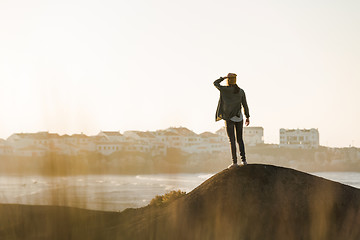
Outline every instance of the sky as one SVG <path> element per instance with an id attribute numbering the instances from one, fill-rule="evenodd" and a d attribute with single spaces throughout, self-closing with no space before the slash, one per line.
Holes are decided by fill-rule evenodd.
<path id="1" fill-rule="evenodd" d="M 279 128 L 318 128 L 320 135 L 320 144 L 332 147 L 360 146 L 360 50 L 360 0 L 302 0 L 297 1 L 273 0 L 235 1 L 191 0 L 174 1 L 156 0 L 99 0 L 25 1 L 0 0 L 0 138 L 7 139 L 12 133 L 47 131 L 63 134 L 84 133 L 92 136 L 103 130 L 125 131 L 131 130 L 151 131 L 173 127 L 185 126 L 197 133 L 208 131 L 214 132 L 225 125 L 223 121 L 215 122 L 215 113 L 220 92 L 213 86 L 213 81 L 230 72 L 238 73 L 237 83 L 245 91 L 250 111 L 250 126 L 263 126 L 265 143 L 279 143 Z"/>

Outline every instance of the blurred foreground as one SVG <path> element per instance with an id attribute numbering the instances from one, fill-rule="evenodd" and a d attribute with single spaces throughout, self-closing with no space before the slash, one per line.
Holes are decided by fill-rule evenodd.
<path id="1" fill-rule="evenodd" d="M 360 231 L 358 227 L 360 223 L 360 190 L 298 171 L 269 165 L 250 164 L 244 167 L 223 171 L 212 177 L 188 194 L 164 206 L 149 206 L 138 209 L 128 209 L 120 213 L 83 210 L 74 208 L 43 206 L 0 205 L 0 239 L 158 239 L 280 239 L 301 239 L 320 240 L 344 239 L 351 240 L 360 239 Z"/>

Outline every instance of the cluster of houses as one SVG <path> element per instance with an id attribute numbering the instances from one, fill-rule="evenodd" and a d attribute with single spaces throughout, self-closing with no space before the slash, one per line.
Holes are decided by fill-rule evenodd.
<path id="1" fill-rule="evenodd" d="M 119 131 L 100 131 L 96 136 L 88 136 L 84 134 L 62 135 L 55 133 L 44 132 L 32 133 L 17 133 L 13 134 L 5 140 L 0 139 L 0 155 L 33 156 L 43 156 L 50 152 L 68 155 L 77 155 L 83 152 L 97 152 L 107 156 L 118 151 L 141 152 L 153 155 L 166 155 L 168 148 L 177 148 L 188 153 L 212 153 L 229 151 L 229 147 L 227 135 L 224 127 L 214 133 L 206 132 L 198 134 L 184 127 L 171 127 L 165 130 L 149 131 L 126 131 L 121 134 Z M 280 147 L 305 148 L 317 148 L 319 145 L 319 134 L 317 129 L 303 130 L 280 129 Z M 264 143 L 264 129 L 261 127 L 244 127 L 244 141 L 247 146 L 254 146 Z"/>
<path id="2" fill-rule="evenodd" d="M 280 147 L 294 148 L 309 149 L 314 148 L 318 148 L 319 146 L 319 134 L 318 129 L 313 128 L 309 129 L 287 129 L 281 128 L 280 131 Z"/>
<path id="3" fill-rule="evenodd" d="M 62 135 L 55 133 L 44 132 L 32 133 L 17 133 L 13 134 L 5 140 L 0 139 L 0 155 L 33 156 L 43 156 L 50 152 L 54 152 L 67 155 L 76 155 L 82 152 L 97 152 L 105 155 L 109 155 L 118 151 L 126 151 L 143 152 L 153 155 L 165 155 L 168 148 L 177 148 L 188 153 L 210 153 L 228 151 L 229 146 L 225 130 L 224 128 L 219 129 L 216 133 L 206 132 L 198 134 L 184 127 L 171 127 L 167 129 L 155 131 L 126 131 L 122 133 L 118 131 L 100 131 L 96 136 L 88 136 L 84 134 Z M 264 142 L 263 137 L 263 127 L 247 127 L 244 131 L 245 141 L 247 145 L 256 145 Z"/>

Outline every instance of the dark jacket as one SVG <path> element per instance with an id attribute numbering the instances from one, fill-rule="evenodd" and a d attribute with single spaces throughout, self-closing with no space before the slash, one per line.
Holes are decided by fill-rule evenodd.
<path id="1" fill-rule="evenodd" d="M 245 94 L 244 90 L 240 88 L 239 92 L 235 94 L 234 91 L 234 87 L 230 86 L 222 86 L 221 87 L 220 82 L 224 80 L 224 78 L 220 78 L 215 81 L 214 80 L 214 85 L 220 92 L 220 97 L 216 113 L 216 119 L 214 120 L 218 121 L 222 119 L 227 120 L 228 120 L 233 117 L 236 116 L 240 117 L 241 108 L 243 107 L 246 118 L 249 118 L 250 116 Z"/>

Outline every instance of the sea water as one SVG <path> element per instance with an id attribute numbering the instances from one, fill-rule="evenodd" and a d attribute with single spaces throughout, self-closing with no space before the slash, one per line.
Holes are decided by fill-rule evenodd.
<path id="1" fill-rule="evenodd" d="M 85 208 L 94 210 L 117 211 L 121 211 L 127 208 L 136 208 L 148 205 L 152 199 L 157 195 L 162 195 L 173 190 L 180 190 L 186 192 L 191 191 L 214 174 L 210 174 L 198 173 L 196 174 L 164 174 L 142 175 L 96 175 L 57 177 L 31 176 L 0 176 L 0 203 L 28 204 L 35 205 L 58 205 Z M 320 172 L 312 174 L 358 188 L 360 188 L 360 172 Z"/>

